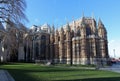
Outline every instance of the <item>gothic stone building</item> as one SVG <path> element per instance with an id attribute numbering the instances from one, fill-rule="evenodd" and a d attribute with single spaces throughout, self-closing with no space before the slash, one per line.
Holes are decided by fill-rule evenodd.
<path id="1" fill-rule="evenodd" d="M 1 38 L 0 43 L 1 61 L 9 61 L 13 60 L 18 61 L 23 60 L 28 62 L 43 61 L 54 63 L 58 63 L 71 64 L 69 63 L 76 64 L 94 64 L 98 61 L 102 61 L 102 62 L 106 63 L 106 61 L 109 57 L 108 53 L 108 49 L 107 32 L 103 24 L 99 18 L 98 24 L 96 24 L 96 22 L 94 18 L 88 17 L 83 17 L 79 19 L 66 24 L 67 25 L 64 25 L 58 29 L 55 30 L 54 26 L 50 27 L 50 25 L 46 24 L 39 26 L 33 25 L 30 29 L 26 29 L 23 27 L 17 27 L 17 25 L 12 26 L 10 25 L 6 25 L 6 29 L 3 28 L 2 23 L 0 26 L 0 34 Z"/>

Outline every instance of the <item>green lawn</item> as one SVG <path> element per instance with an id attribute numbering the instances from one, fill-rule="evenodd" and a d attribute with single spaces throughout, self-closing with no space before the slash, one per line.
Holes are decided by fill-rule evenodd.
<path id="1" fill-rule="evenodd" d="M 67 66 L 68 68 L 64 67 L 60 67 L 48 66 L 43 66 L 30 63 L 13 63 L 11 64 L 2 64 L 0 65 L 0 69 L 5 69 L 9 71 L 9 72 L 13 77 L 16 81 L 46 81 L 50 80 L 59 81 L 120 81 L 120 74 L 118 73 L 111 72 L 105 71 L 92 70 L 88 69 L 89 70 L 83 69 L 78 68 L 80 67 L 74 68 L 69 68 L 71 66 Z"/>

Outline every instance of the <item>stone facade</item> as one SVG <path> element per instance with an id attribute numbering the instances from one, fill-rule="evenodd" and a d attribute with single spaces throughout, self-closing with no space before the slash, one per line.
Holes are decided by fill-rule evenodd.
<path id="1" fill-rule="evenodd" d="M 99 18 L 98 24 L 96 24 L 96 22 L 94 18 L 89 17 L 83 17 L 79 19 L 66 24 L 67 25 L 64 25 L 58 29 L 55 30 L 54 26 L 51 27 L 47 24 L 45 24 L 41 26 L 37 26 L 33 25 L 30 29 L 26 29 L 23 27 L 16 27 L 16 25 L 13 27 L 6 26 L 6 29 L 3 29 L 2 24 L 1 25 L 0 35 L 1 41 L 0 43 L 1 61 L 8 61 L 15 60 L 16 57 L 16 61 L 21 60 L 29 62 L 42 61 L 54 63 L 75 64 L 94 64 L 98 61 L 102 61 L 102 62 L 106 63 L 106 61 L 109 57 L 108 53 L 108 49 L 107 32 L 103 24 Z M 9 28 L 9 30 L 7 30 L 7 29 Z M 4 48 L 4 52 L 3 50 Z"/>

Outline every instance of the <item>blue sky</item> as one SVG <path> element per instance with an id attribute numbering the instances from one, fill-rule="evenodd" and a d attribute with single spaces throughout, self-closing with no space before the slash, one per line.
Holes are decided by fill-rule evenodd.
<path id="1" fill-rule="evenodd" d="M 97 22 L 100 17 L 105 26 L 108 32 L 108 36 L 109 52 L 110 56 L 114 56 L 113 49 L 115 49 L 116 58 L 118 55 L 120 58 L 120 35 L 119 37 L 120 33 L 120 0 L 26 0 L 27 5 L 26 12 L 25 12 L 29 20 L 28 24 L 27 22 L 26 25 L 27 27 L 31 27 L 33 24 L 37 25 L 41 25 L 45 23 L 47 23 L 51 25 L 53 24 L 57 27 L 63 25 L 67 22 L 77 19 L 79 19 L 83 14 L 84 12 L 84 16 L 89 17 L 91 17 L 93 14 Z"/>

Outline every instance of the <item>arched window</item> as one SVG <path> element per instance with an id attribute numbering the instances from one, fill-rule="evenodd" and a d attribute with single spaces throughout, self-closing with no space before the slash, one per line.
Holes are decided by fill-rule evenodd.
<path id="1" fill-rule="evenodd" d="M 77 36 L 80 36 L 80 30 L 78 28 L 77 32 Z"/>
<path id="2" fill-rule="evenodd" d="M 38 59 L 39 55 L 39 44 L 37 42 L 35 46 L 36 48 L 36 56 Z"/>
<path id="3" fill-rule="evenodd" d="M 41 38 L 41 40 L 46 40 L 46 36 L 42 35 Z"/>
<path id="4" fill-rule="evenodd" d="M 72 39 L 75 35 L 75 33 L 72 29 L 71 34 Z"/>
<path id="5" fill-rule="evenodd" d="M 42 35 L 41 38 L 41 42 L 42 44 L 46 44 L 46 36 Z"/>
<path id="6" fill-rule="evenodd" d="M 91 31 L 90 27 L 87 27 L 86 29 L 86 33 L 87 37 L 89 35 L 91 35 Z"/>
<path id="7" fill-rule="evenodd" d="M 40 59 L 43 60 L 45 59 L 46 51 L 46 36 L 42 35 L 41 38 L 41 44 L 40 48 L 41 50 L 40 55 Z"/>
<path id="8" fill-rule="evenodd" d="M 39 36 L 37 34 L 35 37 L 35 40 L 38 40 L 39 38 Z"/>

